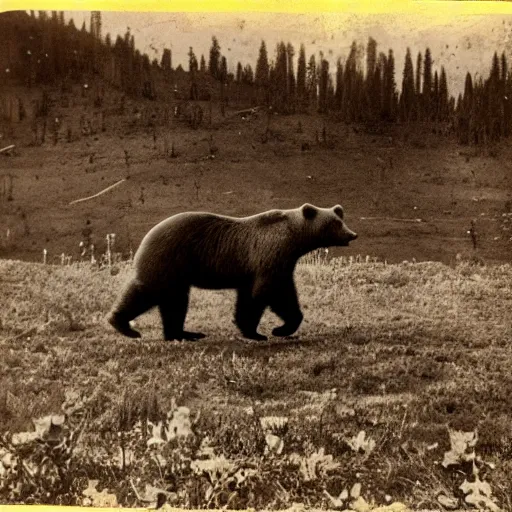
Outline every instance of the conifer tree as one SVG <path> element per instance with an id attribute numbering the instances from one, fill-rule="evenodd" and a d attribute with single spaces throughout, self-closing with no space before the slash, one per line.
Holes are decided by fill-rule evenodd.
<path id="1" fill-rule="evenodd" d="M 407 48 L 404 67 L 402 85 L 402 89 L 400 99 L 400 115 L 403 121 L 407 122 L 411 120 L 415 109 L 415 95 L 414 72 L 410 49 Z"/>
<path id="2" fill-rule="evenodd" d="M 422 117 L 422 102 L 421 79 L 422 73 L 423 59 L 420 51 L 417 56 L 416 73 L 415 85 L 416 103 L 416 119 L 421 121 Z"/>
<path id="3" fill-rule="evenodd" d="M 315 55 L 313 53 L 309 60 L 306 73 L 306 83 L 308 98 L 308 103 L 316 108 L 317 100 L 317 93 L 318 79 L 317 72 Z"/>
<path id="4" fill-rule="evenodd" d="M 373 80 L 375 74 L 375 70 L 377 61 L 377 42 L 370 36 L 367 45 L 367 57 L 366 76 L 366 80 L 368 89 L 371 89 L 371 83 Z"/>
<path id="5" fill-rule="evenodd" d="M 445 68 L 441 66 L 441 72 L 439 82 L 439 119 L 444 122 L 448 120 L 449 114 L 449 97 L 447 83 L 447 78 Z"/>
<path id="6" fill-rule="evenodd" d="M 435 122 L 439 120 L 439 79 L 437 69 L 434 74 L 434 82 L 432 96 L 432 118 Z"/>
<path id="7" fill-rule="evenodd" d="M 305 48 L 303 44 L 301 44 L 299 54 L 297 72 L 297 97 L 299 105 L 300 110 L 302 111 L 306 108 L 307 104 L 306 73 L 306 61 Z"/>
<path id="8" fill-rule="evenodd" d="M 161 61 L 161 68 L 165 71 L 170 71 L 172 68 L 172 59 L 171 50 L 166 48 L 164 48 Z"/>
<path id="9" fill-rule="evenodd" d="M 393 50 L 389 48 L 385 71 L 384 72 L 384 96 L 383 100 L 384 104 L 383 114 L 385 119 L 388 121 L 394 121 L 396 114 L 396 94 L 395 71 L 395 66 Z"/>
<path id="10" fill-rule="evenodd" d="M 336 86 L 334 96 L 334 110 L 341 111 L 343 95 L 343 78 L 344 80 L 343 71 L 343 66 L 339 57 L 337 61 L 336 78 Z"/>
<path id="11" fill-rule="evenodd" d="M 287 63 L 287 91 L 288 103 L 287 107 L 289 111 L 293 112 L 295 109 L 295 102 L 296 86 L 294 70 L 293 65 L 293 59 L 295 51 L 291 43 L 288 43 L 286 47 Z"/>
<path id="12" fill-rule="evenodd" d="M 430 121 L 432 117 L 432 98 L 431 100 L 432 92 L 432 62 L 431 53 L 429 48 L 427 48 L 425 54 L 424 64 L 423 79 L 422 101 L 424 114 L 426 120 Z"/>
<path id="13" fill-rule="evenodd" d="M 262 87 L 267 87 L 269 79 L 269 65 L 267 51 L 265 42 L 262 40 L 259 52 L 259 56 L 257 61 L 255 75 L 255 82 L 257 86 Z"/>
<path id="14" fill-rule="evenodd" d="M 318 93 L 318 102 L 319 106 L 318 109 L 320 113 L 327 113 L 328 107 L 327 95 L 328 93 L 329 67 L 329 63 L 324 57 L 322 52 L 320 52 L 320 69 Z"/>
<path id="15" fill-rule="evenodd" d="M 220 52 L 221 48 L 217 39 L 216 36 L 212 36 L 212 44 L 210 50 L 208 70 L 211 76 L 217 79 L 219 78 L 220 66 L 220 60 L 221 56 Z"/>
<path id="16" fill-rule="evenodd" d="M 192 75 L 196 72 L 198 71 L 198 65 L 196 57 L 192 47 L 189 47 L 188 58 L 189 56 L 189 71 Z"/>

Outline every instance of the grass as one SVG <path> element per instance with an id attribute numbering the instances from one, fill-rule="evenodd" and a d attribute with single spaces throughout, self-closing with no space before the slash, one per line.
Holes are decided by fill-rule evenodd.
<path id="1" fill-rule="evenodd" d="M 360 481 L 364 498 L 384 505 L 387 496 L 421 508 L 436 508 L 439 491 L 460 498 L 461 473 L 441 466 L 444 452 L 450 448 L 447 427 L 465 431 L 478 430 L 477 454 L 496 467 L 485 475 L 499 504 L 510 507 L 512 438 L 511 430 L 512 384 L 508 369 L 512 358 L 512 268 L 508 265 L 478 265 L 466 260 L 450 266 L 439 263 L 417 263 L 341 262 L 318 253 L 298 265 L 297 283 L 305 318 L 297 337 L 258 343 L 242 340 L 232 323 L 234 292 L 193 290 L 186 326 L 209 334 L 204 341 L 193 343 L 163 343 L 160 322 L 155 311 L 137 319 L 143 340 L 131 340 L 117 335 L 103 320 L 131 267 L 126 263 L 116 263 L 115 270 L 92 268 L 89 264 L 49 265 L 9 260 L 0 261 L 2 295 L 0 357 L 0 431 L 17 432 L 30 429 L 32 418 L 59 413 L 67 394 L 73 391 L 87 398 L 88 421 L 81 442 L 82 449 L 97 447 L 95 458 L 82 460 L 75 474 L 99 479 L 125 504 L 138 503 L 128 477 L 144 482 L 161 480 L 148 465 L 137 466 L 128 472 L 104 470 L 107 458 L 112 461 L 118 449 L 120 428 L 132 435 L 131 426 L 121 427 L 128 407 L 133 422 L 142 415 L 171 410 L 175 403 L 189 407 L 192 415 L 200 414 L 193 428 L 197 444 L 207 437 L 217 453 L 243 464 L 256 464 L 258 475 L 236 489 L 239 506 L 282 507 L 292 501 L 333 508 L 324 491 L 335 496 Z M 171 484 L 166 476 L 164 488 L 173 490 L 172 503 L 191 507 L 205 505 L 205 482 L 189 475 Z M 339 467 L 332 472 L 317 470 L 316 477 L 307 482 L 303 468 L 290 462 L 293 452 L 306 459 L 323 447 Z M 287 417 L 287 424 L 277 433 L 284 447 L 281 455 L 265 456 L 266 440 L 259 418 L 271 416 Z M 348 441 L 362 431 L 376 443 L 373 451 L 356 453 Z M 187 461 L 199 447 L 184 444 L 167 454 L 169 460 Z M 270 313 L 265 314 L 260 331 L 268 333 L 278 320 Z M 209 494 L 224 504 L 220 484 Z"/>

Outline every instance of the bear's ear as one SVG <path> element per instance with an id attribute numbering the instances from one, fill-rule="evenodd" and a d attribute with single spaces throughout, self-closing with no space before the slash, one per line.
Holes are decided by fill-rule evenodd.
<path id="1" fill-rule="evenodd" d="M 342 207 L 343 206 L 337 205 L 333 208 L 334 213 L 341 219 L 343 219 L 344 215 L 344 211 Z"/>
<path id="2" fill-rule="evenodd" d="M 308 220 L 311 220 L 315 218 L 318 212 L 317 208 L 314 206 L 310 204 L 306 203 L 301 207 L 304 218 Z"/>

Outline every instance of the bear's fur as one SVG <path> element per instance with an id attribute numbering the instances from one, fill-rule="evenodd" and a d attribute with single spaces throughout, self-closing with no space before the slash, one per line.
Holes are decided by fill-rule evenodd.
<path id="1" fill-rule="evenodd" d="M 273 334 L 277 336 L 290 336 L 299 328 L 303 318 L 298 299 L 293 276 L 297 260 L 304 255 L 318 248 L 334 246 L 346 246 L 358 236 L 345 225 L 343 218 L 343 208 L 337 205 L 332 208 L 320 208 L 305 203 L 301 208 L 285 210 L 272 210 L 248 217 L 238 218 L 202 212 L 180 213 L 164 220 L 151 229 L 143 239 L 134 259 L 135 277 L 127 283 L 109 317 L 109 321 L 120 333 L 137 339 L 141 334 L 132 328 L 129 322 L 153 307 L 158 306 L 162 321 L 165 340 L 194 340 L 203 338 L 204 334 L 185 331 L 184 326 L 191 286 L 207 289 L 237 289 L 235 323 L 245 338 L 263 340 L 268 339 L 256 331 L 264 311 L 268 307 L 284 321 L 284 325 L 274 328 Z"/>

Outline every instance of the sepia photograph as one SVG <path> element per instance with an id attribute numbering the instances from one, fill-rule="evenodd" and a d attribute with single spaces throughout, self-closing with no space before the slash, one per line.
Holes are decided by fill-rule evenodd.
<path id="1" fill-rule="evenodd" d="M 390 512 L 449 510 L 512 511 L 512 9 L 470 12 L 465 2 L 405 2 L 407 9 L 362 10 L 341 1 L 338 12 L 246 11 L 151 11 L 5 10 L 0 13 L 0 505 L 59 505 L 112 508 Z"/>

